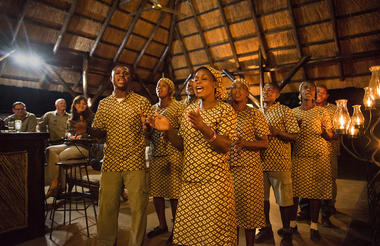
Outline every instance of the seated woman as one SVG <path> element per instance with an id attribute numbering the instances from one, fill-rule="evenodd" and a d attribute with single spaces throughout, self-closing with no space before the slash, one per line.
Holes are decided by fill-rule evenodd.
<path id="1" fill-rule="evenodd" d="M 59 174 L 59 168 L 56 164 L 57 162 L 72 159 L 88 157 L 88 147 L 81 143 L 74 143 L 72 140 L 82 139 L 88 137 L 88 130 L 90 129 L 93 119 L 93 114 L 87 105 L 87 99 L 83 96 L 78 96 L 73 99 L 71 107 L 71 117 L 68 119 L 66 132 L 67 140 L 64 144 L 58 145 L 52 145 L 47 148 L 48 169 L 46 173 L 49 175 L 50 181 L 50 186 L 45 198 L 58 195 L 59 191 L 64 190 L 65 184 L 62 175 Z"/>

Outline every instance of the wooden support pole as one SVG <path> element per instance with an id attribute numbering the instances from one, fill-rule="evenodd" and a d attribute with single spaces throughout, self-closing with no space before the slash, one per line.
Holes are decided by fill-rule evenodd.
<path id="1" fill-rule="evenodd" d="M 262 64 L 263 59 L 262 54 L 260 48 L 259 50 L 259 56 L 258 60 L 259 70 L 259 75 L 260 91 L 260 106 L 263 107 L 263 95 L 264 79 L 264 73 L 263 62 Z"/>
<path id="2" fill-rule="evenodd" d="M 298 61 L 298 62 L 292 69 L 292 70 L 288 72 L 288 73 L 285 77 L 281 82 L 279 86 L 281 91 L 286 85 L 287 85 L 293 76 L 299 69 L 301 67 L 309 61 L 311 57 L 310 56 L 306 56 L 302 58 Z"/>
<path id="3" fill-rule="evenodd" d="M 189 54 L 184 44 L 183 39 L 178 29 L 176 28 L 175 27 L 176 36 L 177 34 L 177 39 L 182 50 L 184 54 L 187 65 L 189 67 L 190 73 L 193 73 L 194 71 L 193 65 L 192 65 Z"/>
<path id="4" fill-rule="evenodd" d="M 255 7 L 253 0 L 248 0 L 250 10 L 252 14 L 252 19 L 254 23 L 256 34 L 258 38 L 259 44 L 259 48 L 261 51 L 262 55 L 265 60 L 267 60 L 267 44 L 266 44 L 262 29 L 259 23 Z"/>

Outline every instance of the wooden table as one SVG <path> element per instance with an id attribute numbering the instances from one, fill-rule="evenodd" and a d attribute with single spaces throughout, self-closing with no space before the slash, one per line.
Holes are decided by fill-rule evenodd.
<path id="1" fill-rule="evenodd" d="M 44 167 L 45 159 L 44 152 L 46 140 L 48 139 L 48 133 L 0 133 L 0 245 L 11 245 L 37 237 L 45 235 L 44 226 Z"/>

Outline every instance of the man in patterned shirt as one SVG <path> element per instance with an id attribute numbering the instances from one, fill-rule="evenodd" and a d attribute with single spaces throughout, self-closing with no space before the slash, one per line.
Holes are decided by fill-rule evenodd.
<path id="1" fill-rule="evenodd" d="M 102 245 L 116 245 L 118 228 L 118 218 L 120 201 L 119 199 L 123 186 L 127 189 L 132 218 L 129 239 L 129 246 L 141 246 L 145 233 L 147 220 L 146 209 L 148 198 L 148 192 L 146 180 L 146 167 L 144 158 L 145 146 L 144 126 L 141 120 L 143 115 L 153 115 L 151 105 L 147 99 L 131 91 L 131 75 L 128 67 L 122 66 L 116 66 L 113 70 L 110 78 L 113 84 L 114 88 L 113 94 L 102 100 L 99 105 L 93 124 L 93 132 L 101 130 L 106 132 L 106 140 L 105 153 L 100 184 L 99 211 L 97 225 L 98 239 Z"/>
<path id="2" fill-rule="evenodd" d="M 261 229 L 255 242 L 262 242 L 268 239 L 273 239 L 273 234 L 269 218 L 270 204 L 269 199 L 270 188 L 272 185 L 277 204 L 280 206 L 280 210 L 283 226 L 278 233 L 283 236 L 281 245 L 292 245 L 292 241 L 291 237 L 292 231 L 290 226 L 295 227 L 295 221 L 292 221 L 293 225 L 290 224 L 291 208 L 293 204 L 293 198 L 291 172 L 291 148 L 290 141 L 295 141 L 298 135 L 299 129 L 296 119 L 291 109 L 275 101 L 280 95 L 280 87 L 275 83 L 269 83 L 264 86 L 263 97 L 264 95 L 264 114 L 270 129 L 271 133 L 269 137 L 269 146 L 262 154 L 264 177 L 264 209 L 267 226 Z"/>

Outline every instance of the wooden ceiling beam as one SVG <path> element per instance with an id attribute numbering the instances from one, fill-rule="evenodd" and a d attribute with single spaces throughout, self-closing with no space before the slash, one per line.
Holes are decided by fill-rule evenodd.
<path id="1" fill-rule="evenodd" d="M 191 10 L 192 14 L 194 20 L 201 39 L 202 44 L 206 53 L 209 63 L 212 66 L 214 66 L 213 60 L 210 52 L 205 38 L 204 33 L 201 27 L 197 14 L 193 5 L 193 1 L 191 0 L 187 0 Z"/>
<path id="2" fill-rule="evenodd" d="M 59 82 L 68 93 L 70 93 L 70 95 L 74 97 L 77 96 L 77 93 L 74 92 L 68 83 L 66 83 L 63 79 L 50 65 L 45 62 L 43 62 L 43 65 L 44 67 L 50 75 L 49 77 L 54 77 L 52 78 Z"/>
<path id="3" fill-rule="evenodd" d="M 180 46 L 183 51 L 187 65 L 190 71 L 190 73 L 192 73 L 194 72 L 194 68 L 191 62 L 190 57 L 188 51 L 185 46 L 183 39 L 177 27 L 175 27 L 175 31 L 177 38 L 178 41 Z"/>
<path id="4" fill-rule="evenodd" d="M 142 1 L 140 4 L 135 16 L 134 17 L 131 23 L 128 28 L 128 30 L 125 34 L 123 39 L 113 59 L 113 63 L 116 63 L 118 60 L 121 54 L 124 49 L 126 44 L 129 39 L 134 28 L 140 16 L 141 15 L 145 5 L 147 4 L 148 0 L 142 0 Z"/>
<path id="5" fill-rule="evenodd" d="M 165 59 L 167 55 L 171 49 L 174 37 L 174 32 L 176 20 L 176 15 L 172 15 L 171 17 L 171 21 L 170 26 L 168 38 L 168 43 L 165 48 L 164 51 L 160 57 L 159 61 L 156 64 L 153 70 L 149 76 L 150 77 L 154 76 L 157 72 L 160 66 Z M 174 9 L 176 12 L 178 5 L 178 1 L 180 0 L 174 0 Z"/>
<path id="6" fill-rule="evenodd" d="M 166 13 L 162 11 L 161 13 L 158 21 L 150 35 L 148 39 L 145 43 L 138 56 L 136 59 L 136 60 L 133 65 L 133 66 L 134 71 L 141 60 L 147 49 L 151 43 L 154 37 L 158 30 L 160 25 L 164 19 L 166 15 Z"/>
<path id="7" fill-rule="evenodd" d="M 261 51 L 261 54 L 266 61 L 267 59 L 267 44 L 266 44 L 262 29 L 259 23 L 255 7 L 253 0 L 248 0 L 249 6 L 256 31 L 256 34 L 258 38 L 259 42 L 259 47 Z"/>
<path id="8" fill-rule="evenodd" d="M 236 49 L 229 26 L 224 10 L 221 0 L 217 0 L 219 11 L 220 9 L 221 16 L 223 21 L 223 25 L 227 34 L 228 39 L 235 63 L 237 70 L 241 70 L 241 66 L 239 62 Z"/>
<path id="9" fill-rule="evenodd" d="M 53 53 L 56 54 L 63 39 L 63 37 L 68 27 L 70 21 L 75 11 L 78 1 L 79 0 L 73 0 L 72 5 L 71 3 L 70 9 L 65 19 L 60 31 L 56 42 L 53 49 Z"/>
<path id="10" fill-rule="evenodd" d="M 109 8 L 105 21 L 104 21 L 95 41 L 92 46 L 90 51 L 89 56 L 92 57 L 103 36 L 106 29 L 114 13 L 118 6 L 119 2 L 119 0 L 114 0 L 114 1 L 111 7 Z"/>
<path id="11" fill-rule="evenodd" d="M 327 0 L 329 7 L 329 12 L 330 12 L 332 28 L 333 32 L 333 36 L 335 44 L 337 50 L 337 54 L 335 55 L 340 56 L 341 54 L 341 49 L 337 27 L 337 23 L 335 13 L 335 8 L 334 4 L 332 0 Z M 343 64 L 341 60 L 338 64 L 339 64 L 339 75 L 341 80 L 343 81 L 344 79 L 344 73 Z"/>
<path id="12" fill-rule="evenodd" d="M 292 6 L 292 2 L 291 0 L 287 0 L 287 5 L 289 14 L 294 37 L 295 39 L 295 43 L 297 51 L 299 57 L 297 58 L 302 58 L 303 56 L 302 48 L 300 43 L 300 39 L 298 34 L 297 29 L 294 11 Z M 302 71 L 303 79 L 306 80 L 308 79 L 306 71 L 304 67 L 302 67 Z"/>

